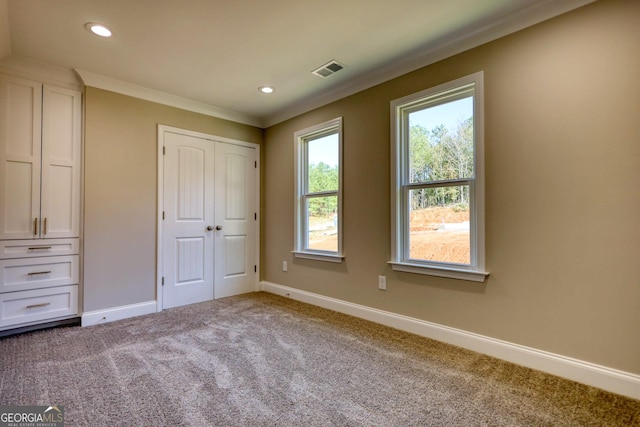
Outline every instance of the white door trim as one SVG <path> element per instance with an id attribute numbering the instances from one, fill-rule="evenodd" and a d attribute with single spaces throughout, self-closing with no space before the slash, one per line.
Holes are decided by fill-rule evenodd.
<path id="1" fill-rule="evenodd" d="M 157 230 L 156 249 L 156 312 L 162 311 L 163 304 L 162 277 L 164 269 L 163 260 L 163 226 L 164 186 L 164 160 L 163 148 L 164 134 L 168 132 L 210 140 L 212 142 L 223 142 L 252 148 L 256 150 L 256 180 L 255 203 L 258 220 L 255 223 L 255 246 L 254 250 L 256 270 L 254 287 L 255 291 L 259 291 L 260 263 L 260 220 L 261 216 L 260 205 L 260 145 L 253 143 L 174 127 L 158 124 L 157 152 L 157 211 L 156 226 Z"/>

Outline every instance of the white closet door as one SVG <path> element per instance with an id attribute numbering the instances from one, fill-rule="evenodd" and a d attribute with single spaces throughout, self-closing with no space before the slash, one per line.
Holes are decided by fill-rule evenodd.
<path id="1" fill-rule="evenodd" d="M 238 145 L 216 142 L 215 179 L 215 216 L 216 226 L 215 253 L 215 299 L 243 293 L 256 291 L 255 252 L 256 226 L 256 185 L 255 149 Z"/>
<path id="2" fill-rule="evenodd" d="M 165 218 L 163 222 L 163 270 L 164 284 L 162 288 L 163 308 L 167 308 L 210 300 L 214 297 L 213 267 L 214 247 L 213 209 L 214 199 L 214 145 L 210 140 L 169 132 L 164 132 L 164 210 Z"/>
<path id="3" fill-rule="evenodd" d="M 80 189 L 81 141 L 81 92 L 44 85 L 43 95 L 42 162 L 41 237 L 52 238 L 79 237 Z"/>
<path id="4" fill-rule="evenodd" d="M 163 279 L 161 289 L 163 309 L 257 290 L 255 263 L 257 235 L 256 204 L 257 179 L 256 158 L 256 149 L 243 145 L 210 140 L 205 134 L 176 130 L 161 130 L 160 139 L 162 178 L 159 184 L 162 190 L 161 240 L 159 244 L 159 256 L 162 266 L 159 272 Z"/>
<path id="5" fill-rule="evenodd" d="M 26 239 L 40 237 L 40 177 L 41 155 L 41 115 L 42 85 L 37 82 L 6 76 L 0 76 L 0 129 L 4 130 L 0 134 L 0 208 L 0 239 Z"/>

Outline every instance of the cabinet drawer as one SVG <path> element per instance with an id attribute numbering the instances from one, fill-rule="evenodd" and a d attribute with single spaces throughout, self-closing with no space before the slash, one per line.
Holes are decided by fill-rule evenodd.
<path id="1" fill-rule="evenodd" d="M 79 253 L 79 239 L 74 238 L 72 239 L 54 239 L 14 240 L 8 240 L 0 241 L 0 259 L 20 258 L 65 255 L 74 255 Z"/>
<path id="2" fill-rule="evenodd" d="M 44 321 L 52 319 L 77 315 L 78 311 L 78 292 L 77 285 L 9 293 L 5 294 L 0 294 L 0 328 L 27 323 Z"/>
<path id="3" fill-rule="evenodd" d="M 79 280 L 78 255 L 68 256 L 12 259 L 4 260 L 0 260 L 0 292 L 10 292 L 66 285 L 77 284 Z"/>

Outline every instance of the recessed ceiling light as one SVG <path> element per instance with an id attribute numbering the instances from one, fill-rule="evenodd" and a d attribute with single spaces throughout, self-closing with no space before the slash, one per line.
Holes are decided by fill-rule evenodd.
<path id="1" fill-rule="evenodd" d="M 93 22 L 88 22 L 90 23 L 85 24 L 85 28 L 91 32 L 99 36 L 104 37 L 111 37 L 112 33 L 107 27 L 102 24 L 97 23 Z"/>
<path id="2" fill-rule="evenodd" d="M 274 92 L 274 88 L 270 86 L 262 86 L 258 88 L 259 91 L 266 94 L 270 94 Z"/>

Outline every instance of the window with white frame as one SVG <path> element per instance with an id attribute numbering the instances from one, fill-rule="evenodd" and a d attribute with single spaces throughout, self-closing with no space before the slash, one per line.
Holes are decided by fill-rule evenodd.
<path id="1" fill-rule="evenodd" d="M 478 73 L 392 101 L 391 105 L 392 151 L 392 256 L 391 265 L 394 270 L 474 281 L 483 281 L 488 274 L 485 270 L 484 241 L 483 122 L 483 72 Z"/>
<path id="2" fill-rule="evenodd" d="M 296 132 L 294 136 L 295 150 L 295 194 L 296 198 L 295 209 L 295 247 L 293 252 L 296 257 L 335 262 L 341 262 L 343 258 L 342 251 L 342 118 L 339 118 Z"/>

